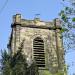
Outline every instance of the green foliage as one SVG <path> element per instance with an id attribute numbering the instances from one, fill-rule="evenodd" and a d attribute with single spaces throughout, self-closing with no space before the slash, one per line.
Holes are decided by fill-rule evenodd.
<path id="1" fill-rule="evenodd" d="M 63 37 L 65 38 L 65 41 L 62 43 L 67 45 L 64 45 L 66 51 L 67 49 L 67 51 L 71 50 L 71 47 L 74 51 L 75 48 L 74 43 L 75 45 L 74 39 L 75 37 L 75 32 L 74 34 L 75 28 L 75 4 L 74 6 L 75 2 L 74 0 L 68 0 L 70 1 L 66 0 L 62 0 L 63 8 L 60 12 L 60 15 L 59 13 L 62 23 L 62 28 L 64 29 L 61 29 L 61 33 L 63 33 Z M 72 37 L 73 35 L 74 37 Z M 73 3 L 73 1 L 74 1 L 74 2 Z M 72 6 L 72 4 L 73 4 L 73 5 Z M 67 41 L 68 40 L 70 41 Z"/>
<path id="2" fill-rule="evenodd" d="M 44 73 L 44 75 L 53 75 L 47 70 L 45 70 Z"/>
<path id="3" fill-rule="evenodd" d="M 19 50 L 12 58 L 12 65 L 13 71 L 15 75 L 25 75 L 27 70 L 27 66 L 28 66 L 26 62 L 26 58 L 25 55 L 22 54 L 22 50 Z"/>
<path id="4" fill-rule="evenodd" d="M 73 20 L 71 21 L 75 22 L 75 17 L 71 19 Z"/>
<path id="5" fill-rule="evenodd" d="M 65 7 L 66 12 L 68 9 L 69 11 L 69 7 Z"/>
<path id="6" fill-rule="evenodd" d="M 28 75 L 39 75 L 38 68 L 35 62 L 34 62 L 28 67 L 27 74 Z"/>
<path id="7" fill-rule="evenodd" d="M 62 17 L 61 18 L 64 22 L 68 22 L 68 18 L 67 15 L 66 15 L 64 10 L 60 10 L 62 11 L 58 14 Z M 67 8 L 66 7 L 66 9 L 67 9 Z"/>
<path id="8" fill-rule="evenodd" d="M 2 51 L 2 58 L 1 63 L 2 61 L 2 71 L 3 75 L 7 75 L 10 74 L 11 71 L 10 60 L 11 57 L 10 56 L 7 52 L 6 49 L 3 53 Z"/>
<path id="9" fill-rule="evenodd" d="M 54 75 L 64 75 L 64 73 L 60 72 L 59 72 Z"/>
<path id="10" fill-rule="evenodd" d="M 68 16 L 67 18 L 66 14 L 61 14 L 61 18 L 64 22 L 68 22 Z"/>
<path id="11" fill-rule="evenodd" d="M 40 70 L 41 75 L 53 75 L 48 71 L 50 70 Z"/>
<path id="12" fill-rule="evenodd" d="M 62 33 L 66 31 L 68 31 L 68 29 L 67 28 L 63 28 L 59 31 Z"/>
<path id="13" fill-rule="evenodd" d="M 27 68 L 28 64 L 27 66 L 25 55 L 22 54 L 20 49 L 19 51 L 12 56 L 13 55 L 9 55 L 5 50 L 2 54 L 2 69 L 3 75 L 25 75 L 26 73 Z"/>
<path id="14" fill-rule="evenodd" d="M 75 26 L 72 27 L 75 28 Z"/>

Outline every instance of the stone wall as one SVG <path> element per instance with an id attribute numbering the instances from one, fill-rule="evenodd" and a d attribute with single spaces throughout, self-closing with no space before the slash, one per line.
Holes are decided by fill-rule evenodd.
<path id="1" fill-rule="evenodd" d="M 62 39 L 60 38 L 61 34 L 60 35 L 61 24 L 59 19 L 55 19 L 53 22 L 49 22 L 41 21 L 40 19 L 36 19 L 32 20 L 21 19 L 21 15 L 20 14 L 16 14 L 18 15 L 14 16 L 14 20 L 12 26 L 12 35 L 11 33 L 12 37 L 11 35 L 12 39 L 11 37 L 9 45 L 11 47 L 11 51 L 13 55 L 18 49 L 19 48 L 22 41 L 25 40 L 24 42 L 23 53 L 26 55 L 28 63 L 31 64 L 32 60 L 34 60 L 33 51 L 33 41 L 36 37 L 40 37 L 44 42 L 45 60 L 45 69 L 47 69 L 51 72 L 56 72 L 58 69 L 60 64 L 60 69 L 64 70 L 63 69 L 64 60 L 64 56 L 63 54 L 64 52 L 62 44 Z"/>

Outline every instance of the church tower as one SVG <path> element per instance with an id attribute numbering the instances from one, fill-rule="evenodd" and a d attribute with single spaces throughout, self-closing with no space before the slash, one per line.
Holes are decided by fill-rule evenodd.
<path id="1" fill-rule="evenodd" d="M 30 64 L 34 59 L 39 69 L 39 72 L 41 72 L 45 70 L 49 70 L 52 74 L 53 73 L 57 72 L 57 70 L 63 71 L 64 67 L 64 53 L 62 40 L 62 36 L 60 32 L 61 30 L 61 21 L 57 18 L 52 21 L 53 22 L 41 21 L 39 17 L 38 19 L 37 17 L 32 20 L 23 19 L 21 18 L 21 14 L 17 14 L 13 16 L 13 22 L 11 26 L 12 28 L 10 39 L 8 46 L 10 49 L 13 55 L 16 51 L 17 51 L 22 41 L 24 40 L 24 44 L 23 53 L 27 56 L 27 60 L 29 64 Z"/>

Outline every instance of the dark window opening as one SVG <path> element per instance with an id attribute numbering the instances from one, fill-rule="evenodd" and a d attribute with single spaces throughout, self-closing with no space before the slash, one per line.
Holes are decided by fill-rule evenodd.
<path id="1" fill-rule="evenodd" d="M 42 39 L 38 37 L 36 38 L 35 38 L 33 42 L 33 46 L 34 58 L 36 63 L 38 67 L 45 67 L 45 56 L 44 47 L 44 43 Z"/>

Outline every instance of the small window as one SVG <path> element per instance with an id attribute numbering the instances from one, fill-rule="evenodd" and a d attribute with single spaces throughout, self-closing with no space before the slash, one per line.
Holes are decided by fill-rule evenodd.
<path id="1" fill-rule="evenodd" d="M 33 42 L 33 46 L 34 58 L 36 63 L 38 67 L 45 67 L 45 56 L 44 47 L 44 43 L 42 39 L 38 37 L 36 38 L 35 38 Z"/>

